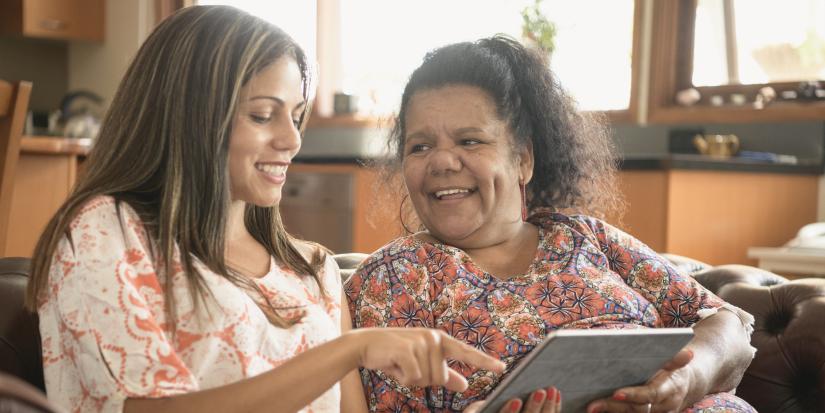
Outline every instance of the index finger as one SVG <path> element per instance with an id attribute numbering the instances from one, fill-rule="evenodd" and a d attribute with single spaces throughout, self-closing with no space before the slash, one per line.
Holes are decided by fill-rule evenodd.
<path id="1" fill-rule="evenodd" d="M 444 357 L 462 362 L 476 367 L 497 373 L 504 372 L 506 365 L 496 358 L 490 356 L 446 334 L 441 341 Z"/>

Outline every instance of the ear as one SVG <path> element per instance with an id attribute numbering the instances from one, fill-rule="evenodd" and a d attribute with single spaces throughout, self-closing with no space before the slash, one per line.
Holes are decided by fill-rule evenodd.
<path id="1" fill-rule="evenodd" d="M 526 185 L 531 181 L 533 173 L 534 159 L 532 141 L 530 141 L 518 152 L 518 162 L 520 182 Z"/>

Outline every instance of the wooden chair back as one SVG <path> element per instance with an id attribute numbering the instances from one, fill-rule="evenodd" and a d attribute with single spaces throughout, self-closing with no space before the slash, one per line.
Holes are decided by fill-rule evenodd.
<path id="1" fill-rule="evenodd" d="M 5 255 L 6 247 L 11 238 L 8 232 L 12 200 L 17 163 L 20 152 L 20 145 L 32 87 L 31 82 L 25 81 L 10 82 L 0 79 L 0 256 Z"/>

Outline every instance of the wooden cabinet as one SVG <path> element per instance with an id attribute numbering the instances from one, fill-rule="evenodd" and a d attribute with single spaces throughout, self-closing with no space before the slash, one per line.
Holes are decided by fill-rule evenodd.
<path id="1" fill-rule="evenodd" d="M 756 261 L 747 257 L 747 248 L 757 246 L 779 246 L 791 239 L 800 227 L 816 220 L 818 175 L 680 169 L 660 169 L 656 170 L 625 170 L 620 173 L 620 184 L 628 205 L 623 219 L 607 218 L 609 222 L 633 235 L 657 251 L 683 255 L 716 265 L 737 263 L 755 265 Z M 377 172 L 352 164 L 292 164 L 289 172 L 346 173 L 353 177 L 352 211 L 353 251 L 370 253 L 405 232 L 399 220 L 400 199 L 383 196 L 391 189 L 379 187 Z"/>
<path id="2" fill-rule="evenodd" d="M 82 40 L 102 42 L 104 38 L 104 30 L 105 0 L 0 0 L 0 32 L 7 34 L 15 34 L 30 37 L 66 40 Z"/>
<path id="3" fill-rule="evenodd" d="M 24 137 L 21 141 L 21 154 L 16 167 L 14 187 L 10 214 L 9 231 L 10 236 L 5 251 L 0 251 L 0 256 L 14 256 L 31 257 L 32 253 L 41 233 L 49 221 L 68 196 L 76 180 L 80 161 L 90 149 L 90 140 L 68 139 L 52 137 Z"/>
<path id="4" fill-rule="evenodd" d="M 398 218 L 400 210 L 400 198 L 390 196 L 388 188 L 381 187 L 377 171 L 354 164 L 305 164 L 297 163 L 290 166 L 286 177 L 289 182 L 289 172 L 296 173 L 347 174 L 352 177 L 352 211 L 351 215 L 352 247 L 353 252 L 371 253 L 390 241 L 405 233 Z M 329 228 L 330 232 L 341 229 Z M 319 242 L 323 244 L 323 240 L 312 240 Z M 286 222 L 290 217 L 284 216 Z"/>
<path id="5" fill-rule="evenodd" d="M 625 170 L 620 173 L 621 185 L 629 205 L 622 222 L 615 221 L 618 226 L 643 241 L 656 251 L 673 253 L 690 257 L 715 265 L 734 263 L 756 265 L 756 260 L 747 257 L 747 248 L 757 246 L 779 246 L 791 239 L 803 225 L 817 220 L 817 194 L 819 175 L 814 175 L 698 170 Z"/>

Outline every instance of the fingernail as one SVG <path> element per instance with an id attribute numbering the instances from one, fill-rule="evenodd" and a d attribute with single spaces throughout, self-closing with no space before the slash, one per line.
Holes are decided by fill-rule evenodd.
<path id="1" fill-rule="evenodd" d="M 556 404 L 562 403 L 561 402 L 561 393 L 560 391 L 556 391 Z"/>
<path id="2" fill-rule="evenodd" d="M 547 400 L 554 400 L 556 396 L 556 394 L 555 396 L 556 391 L 554 387 L 550 387 L 552 388 L 548 388 L 546 392 L 547 396 Z"/>
<path id="3" fill-rule="evenodd" d="M 522 404 L 521 400 L 514 400 L 510 402 L 510 404 L 509 411 L 514 412 L 518 412 L 521 408 L 521 404 Z"/>
<path id="4" fill-rule="evenodd" d="M 616 393 L 613 395 L 613 399 L 620 401 L 623 401 L 627 399 L 627 398 L 626 394 L 622 393 Z"/>
<path id="5" fill-rule="evenodd" d="M 543 401 L 545 397 L 545 395 L 544 391 L 540 390 L 537 391 L 533 393 L 533 400 L 535 403 L 539 403 Z"/>

